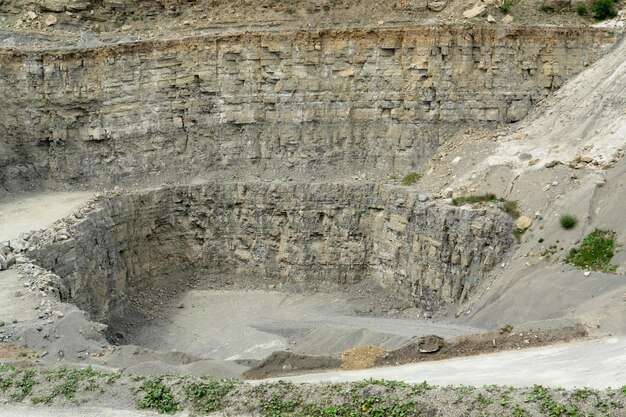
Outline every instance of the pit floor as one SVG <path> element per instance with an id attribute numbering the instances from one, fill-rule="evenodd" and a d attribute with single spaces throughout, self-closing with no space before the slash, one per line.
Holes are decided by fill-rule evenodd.
<path id="1" fill-rule="evenodd" d="M 447 338 L 482 331 L 476 328 L 449 324 L 433 323 L 418 319 L 376 317 L 357 315 L 358 303 L 341 294 L 323 294 L 303 295 L 255 290 L 245 291 L 203 290 L 192 290 L 172 304 L 163 314 L 163 318 L 146 325 L 135 334 L 133 342 L 153 350 L 185 352 L 204 359 L 228 360 L 243 359 L 262 359 L 275 351 L 288 349 L 294 352 L 312 355 L 335 355 L 355 346 L 373 343 L 391 350 L 397 348 L 413 337 L 434 334 Z"/>

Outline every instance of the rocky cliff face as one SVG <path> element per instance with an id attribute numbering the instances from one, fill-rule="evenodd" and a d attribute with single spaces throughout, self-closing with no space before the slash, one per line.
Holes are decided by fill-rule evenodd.
<path id="1" fill-rule="evenodd" d="M 406 306 L 420 301 L 431 306 L 464 300 L 477 281 L 499 261 L 513 242 L 511 218 L 502 211 L 453 207 L 442 201 L 419 202 L 417 193 L 409 188 L 364 184 L 288 184 L 233 183 L 175 187 L 105 198 L 92 210 L 47 232 L 29 249 L 28 256 L 62 277 L 72 299 L 99 320 L 111 321 L 140 308 L 148 293 L 188 288 L 195 276 L 194 285 L 220 287 L 232 285 L 247 288 L 314 290 L 325 288 L 345 289 L 366 288 L 382 299 L 390 297 L 393 306 Z"/>
<path id="2" fill-rule="evenodd" d="M 145 181 L 145 177 L 182 178 L 221 170 L 294 168 L 302 172 L 314 172 L 321 167 L 405 172 L 430 158 L 441 142 L 463 127 L 488 126 L 520 120 L 530 108 L 569 77 L 597 58 L 601 48 L 614 40 L 614 34 L 594 29 L 487 27 L 419 27 L 376 29 L 210 34 L 172 41 L 142 41 L 91 48 L 39 52 L 6 48 L 0 51 L 0 137 L 4 146 L 0 155 L 0 188 L 16 190 L 34 186 L 56 187 L 69 184 L 107 185 Z"/>

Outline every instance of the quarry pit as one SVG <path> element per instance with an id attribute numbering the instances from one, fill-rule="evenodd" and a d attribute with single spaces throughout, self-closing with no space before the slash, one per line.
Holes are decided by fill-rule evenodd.
<path id="1" fill-rule="evenodd" d="M 363 368 L 429 360 L 417 355 L 401 357 L 409 345 L 427 354 L 443 351 L 440 359 L 626 333 L 626 294 L 623 208 L 626 173 L 622 122 L 593 125 L 601 116 L 579 104 L 587 100 L 597 108 L 622 109 L 621 26 L 578 25 L 391 20 L 334 25 L 330 16 L 317 25 L 228 23 L 161 32 L 142 25 L 117 7 L 100 7 L 91 14 L 132 26 L 122 30 L 91 17 L 87 26 L 52 25 L 47 36 L 35 36 L 31 29 L 0 29 L 0 283 L 0 343 L 23 348 L 22 356 L 7 354 L 3 361 L 28 365 L 84 364 L 136 374 L 187 373 L 238 378 L 285 350 L 294 360 L 262 376 L 293 374 L 343 366 L 338 359 L 355 349 L 376 347 L 386 352 Z M 616 230 L 615 271 L 581 271 L 562 263 L 567 253 L 595 228 Z M 576 213 L 581 224 L 568 235 L 556 221 L 563 212 Z M 495 197 L 472 205 L 463 197 L 493 193 Z M 601 84 L 592 72 L 612 74 L 612 86 Z M 423 344 L 436 336 L 446 341 L 431 352 Z M 569 127 L 580 113 L 590 121 L 578 130 Z M 581 73 L 596 81 L 595 90 L 586 93 Z"/>

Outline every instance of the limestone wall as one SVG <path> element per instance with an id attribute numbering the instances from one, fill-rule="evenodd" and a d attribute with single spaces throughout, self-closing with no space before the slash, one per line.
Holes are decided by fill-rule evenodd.
<path id="1" fill-rule="evenodd" d="M 497 209 L 490 210 L 453 207 L 441 201 L 419 202 L 415 191 L 408 188 L 366 184 L 216 184 L 212 184 L 167 188 L 103 199 L 91 213 L 66 224 L 62 232 L 48 232 L 29 250 L 29 256 L 64 279 L 73 300 L 99 320 L 123 315 L 130 302 L 141 304 L 149 292 L 187 289 L 193 275 L 200 278 L 193 285 L 225 287 L 231 284 L 246 288 L 313 290 L 332 287 L 341 290 L 365 288 L 391 300 L 397 307 L 425 301 L 434 306 L 463 300 L 476 284 L 504 255 L 513 242 L 511 218 Z"/>
<path id="2" fill-rule="evenodd" d="M 321 167 L 342 167 L 404 173 L 429 158 L 441 142 L 462 127 L 517 121 L 526 115 L 528 109 L 600 55 L 601 47 L 615 41 L 612 33 L 591 28 L 418 26 L 414 27 L 287 32 L 243 31 L 226 34 L 212 34 L 171 41 L 139 41 L 87 49 L 69 49 L 54 51 L 24 51 L 5 47 L 0 50 L 0 145 L 0 189 L 23 189 L 29 183 L 52 187 L 71 184 L 110 185 L 121 181 L 142 182 L 147 178 L 198 175 L 218 170 L 293 167 L 297 170 L 314 172 Z"/>

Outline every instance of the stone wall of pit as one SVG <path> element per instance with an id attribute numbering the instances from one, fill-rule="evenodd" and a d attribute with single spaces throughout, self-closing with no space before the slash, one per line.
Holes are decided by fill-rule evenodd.
<path id="1" fill-rule="evenodd" d="M 0 189 L 17 190 L 35 186 L 50 187 L 78 184 L 101 185 L 141 182 L 147 177 L 180 178 L 219 170 L 291 168 L 301 172 L 335 168 L 379 170 L 404 174 L 429 158 L 443 140 L 463 128 L 517 121 L 524 117 L 532 106 L 600 56 L 603 46 L 613 43 L 616 35 L 606 30 L 589 28 L 420 26 L 400 28 L 381 28 L 212 34 L 169 41 L 142 41 L 91 48 L 50 51 L 27 51 L 1 47 L 0 52 L 0 144 Z"/>
<path id="2" fill-rule="evenodd" d="M 192 285 L 219 288 L 234 284 L 239 287 L 306 291 L 331 288 L 348 291 L 357 287 L 378 292 L 381 299 L 389 297 L 397 307 L 417 302 L 436 305 L 464 300 L 477 283 L 504 255 L 513 242 L 511 217 L 497 209 L 475 209 L 449 206 L 442 201 L 419 202 L 417 193 L 409 188 L 364 184 L 292 184 L 234 183 L 174 187 L 104 198 L 88 213 L 49 230 L 27 254 L 41 265 L 62 277 L 74 302 L 91 313 L 94 319 L 107 321 L 128 313 L 129 306 L 140 310 L 148 295 L 187 289 L 192 277 L 198 278 Z"/>

